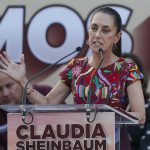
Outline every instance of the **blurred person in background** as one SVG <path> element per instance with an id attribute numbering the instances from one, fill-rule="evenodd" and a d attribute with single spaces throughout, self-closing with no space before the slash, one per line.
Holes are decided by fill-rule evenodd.
<path id="1" fill-rule="evenodd" d="M 22 96 L 23 89 L 20 84 L 11 78 L 7 75 L 1 72 L 0 73 L 0 105 L 13 104 L 21 104 Z M 0 109 L 0 150 L 7 150 L 7 112 L 3 111 L 5 110 Z M 45 95 L 52 89 L 48 86 L 44 85 L 33 85 L 35 89 L 39 91 L 41 94 Z M 28 101 L 27 99 L 27 104 L 32 104 Z"/>

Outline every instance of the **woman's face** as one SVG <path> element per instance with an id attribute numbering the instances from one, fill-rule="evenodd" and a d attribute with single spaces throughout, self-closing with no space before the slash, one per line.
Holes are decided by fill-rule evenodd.
<path id="1" fill-rule="evenodd" d="M 113 16 L 110 15 L 102 12 L 97 12 L 93 17 L 90 24 L 89 33 L 89 46 L 93 51 L 94 52 L 98 52 L 98 49 L 101 48 L 105 51 L 106 51 L 110 50 L 112 53 L 112 47 L 114 43 L 117 43 L 120 37 L 120 33 L 117 33 L 117 28 L 114 22 L 114 20 Z"/>

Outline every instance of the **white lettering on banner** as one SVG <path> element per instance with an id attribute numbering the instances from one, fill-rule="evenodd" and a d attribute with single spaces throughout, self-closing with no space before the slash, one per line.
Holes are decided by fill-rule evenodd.
<path id="1" fill-rule="evenodd" d="M 42 62 L 49 64 L 53 63 L 57 60 L 74 50 L 78 46 L 82 47 L 84 43 L 87 38 L 85 35 L 85 31 L 88 31 L 88 27 L 91 14 L 96 8 L 90 12 L 87 18 L 86 25 L 86 29 L 84 29 L 84 22 L 78 14 L 71 8 L 65 6 L 57 5 L 59 6 L 53 5 L 42 9 L 33 16 L 28 26 L 27 35 L 27 39 L 28 45 L 30 50 L 36 58 Z M 24 18 L 24 7 L 20 7 L 16 6 L 17 7 L 9 7 L 1 20 L 0 25 L 0 48 L 4 48 L 2 47 L 5 46 L 6 50 L 12 59 L 18 62 L 20 57 L 20 54 L 23 53 L 23 40 L 24 34 L 23 36 Z M 131 10 L 125 7 L 117 5 L 109 5 L 116 9 L 120 14 L 122 18 L 123 22 L 124 29 L 122 30 L 121 49 L 122 53 L 127 52 L 131 52 L 132 48 L 132 40 L 131 36 L 125 29 L 131 15 Z M 46 38 L 48 29 L 51 25 L 57 23 L 63 26 L 65 30 L 65 34 L 66 34 L 64 42 L 60 46 L 54 47 L 48 43 Z M 76 55 L 71 56 L 60 63 L 63 63 L 68 61 Z"/>
<path id="2" fill-rule="evenodd" d="M 132 47 L 133 45 L 132 46 L 133 41 L 132 43 L 132 38 L 130 34 L 125 30 L 125 26 L 126 27 L 131 15 L 132 11 L 131 9 L 124 7 L 116 6 L 112 6 L 112 8 L 114 8 L 117 12 L 118 10 L 118 12 L 121 16 L 122 20 L 122 24 L 124 28 L 122 31 L 121 48 L 122 53 L 129 53 L 132 51 Z"/>
<path id="3" fill-rule="evenodd" d="M 19 61 L 20 56 L 23 52 L 23 35 L 24 17 L 24 8 L 22 7 L 15 7 L 13 8 L 9 8 L 7 9 L 4 17 L 2 19 L 1 17 L 0 26 L 0 50 L 5 44 L 6 48 L 6 49 L 9 55 L 17 62 Z"/>
<path id="4" fill-rule="evenodd" d="M 121 45 L 121 49 L 122 53 L 130 53 L 132 50 L 133 46 L 133 42 L 132 37 L 127 31 L 123 30 L 122 33 L 122 38 Z"/>
<path id="5" fill-rule="evenodd" d="M 77 46 L 83 46 L 85 35 L 84 27 L 83 22 L 79 16 L 72 10 L 66 7 L 58 6 L 52 6 L 54 7 L 49 7 L 42 10 L 37 14 L 36 15 L 31 22 L 28 32 L 28 42 L 31 50 L 34 55 L 35 56 L 39 59 L 45 63 L 53 63 L 57 60 L 63 56 L 67 55 L 71 51 L 75 50 Z M 66 33 L 66 37 L 65 41 L 60 47 L 56 47 L 56 48 L 49 45 L 46 40 L 46 33 L 49 26 L 54 23 L 58 23 L 64 26 Z M 61 61 L 61 63 L 65 62 L 69 60 L 75 56 L 76 55 L 71 55 L 73 56 L 69 57 L 63 61 Z"/>

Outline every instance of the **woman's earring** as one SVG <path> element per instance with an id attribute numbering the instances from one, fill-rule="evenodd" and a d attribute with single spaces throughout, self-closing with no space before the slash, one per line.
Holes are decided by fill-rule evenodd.
<path id="1" fill-rule="evenodd" d="M 117 47 L 116 43 L 114 43 L 112 48 L 114 52 L 117 48 Z"/>
<path id="2" fill-rule="evenodd" d="M 88 41 L 87 39 L 86 44 L 89 45 L 89 40 Z"/>

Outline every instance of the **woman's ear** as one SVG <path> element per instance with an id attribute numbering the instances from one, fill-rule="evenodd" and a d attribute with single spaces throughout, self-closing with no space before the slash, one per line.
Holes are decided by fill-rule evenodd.
<path id="1" fill-rule="evenodd" d="M 121 37 L 122 32 L 121 31 L 117 33 L 116 38 L 114 43 L 117 43 Z"/>

